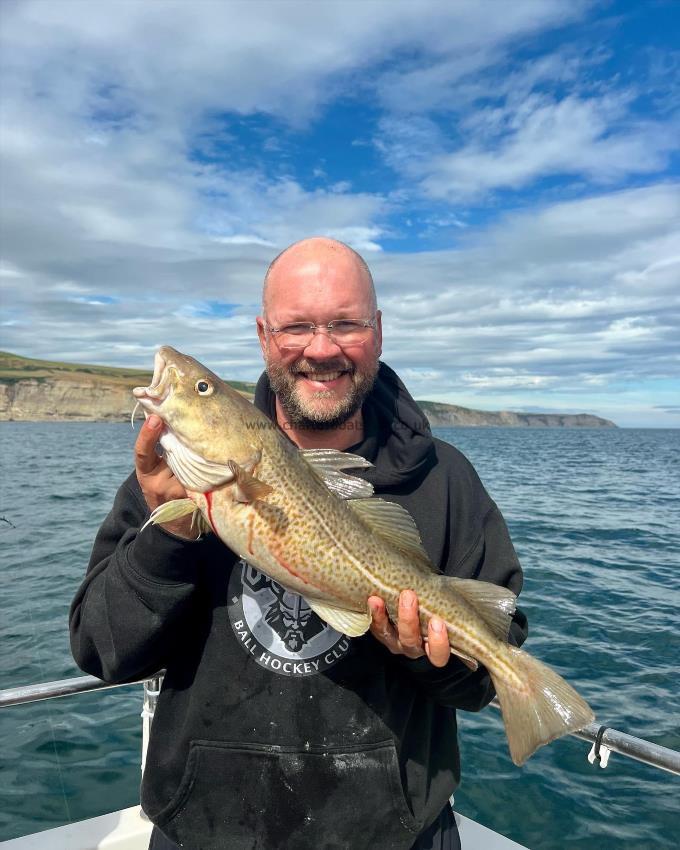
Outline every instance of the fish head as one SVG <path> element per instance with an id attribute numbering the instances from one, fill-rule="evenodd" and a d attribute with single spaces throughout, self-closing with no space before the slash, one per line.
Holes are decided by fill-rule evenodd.
<path id="1" fill-rule="evenodd" d="M 163 346 L 156 352 L 152 382 L 148 387 L 135 387 L 132 393 L 146 416 L 155 414 L 164 422 L 160 442 L 169 466 L 186 489 L 204 492 L 229 477 L 227 462 L 252 454 L 252 442 L 248 440 L 244 422 L 253 412 L 253 407 L 244 397 L 195 359 L 179 352 L 169 346 Z"/>

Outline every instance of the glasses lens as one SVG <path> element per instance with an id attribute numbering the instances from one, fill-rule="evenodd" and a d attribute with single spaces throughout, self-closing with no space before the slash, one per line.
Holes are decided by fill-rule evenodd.
<path id="1" fill-rule="evenodd" d="M 345 344 L 350 344 L 364 341 L 370 332 L 370 328 L 366 327 L 364 323 L 355 321 L 345 320 L 341 320 L 332 323 L 332 328 L 329 335 L 338 342 Z"/>
<path id="2" fill-rule="evenodd" d="M 294 349 L 307 347 L 312 340 L 314 334 L 313 325 L 310 323 L 294 323 L 282 327 L 278 335 L 278 339 L 279 345 L 283 348 Z"/>
<path id="3" fill-rule="evenodd" d="M 331 340 L 340 346 L 357 345 L 363 344 L 371 333 L 371 326 L 367 327 L 363 321 L 347 320 L 337 320 L 330 323 L 332 327 L 327 332 Z M 280 347 L 287 349 L 304 349 L 312 342 L 314 335 L 321 329 L 310 323 L 293 323 L 282 327 L 277 334 L 277 340 Z"/>

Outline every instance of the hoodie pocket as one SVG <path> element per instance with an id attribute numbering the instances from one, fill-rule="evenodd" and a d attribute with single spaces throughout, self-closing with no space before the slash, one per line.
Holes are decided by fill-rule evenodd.
<path id="1" fill-rule="evenodd" d="M 394 743 L 390 740 L 354 748 L 329 749 L 310 746 L 302 751 L 272 746 L 193 741 L 180 788 L 167 807 L 152 818 L 171 839 L 187 850 L 348 850 L 409 850 L 419 830 L 404 798 Z"/>

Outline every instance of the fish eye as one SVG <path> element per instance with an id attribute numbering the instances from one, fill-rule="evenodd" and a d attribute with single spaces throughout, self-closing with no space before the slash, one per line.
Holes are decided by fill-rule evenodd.
<path id="1" fill-rule="evenodd" d="M 204 396 L 208 396 L 213 393 L 214 389 L 213 385 L 205 379 L 201 379 L 196 382 L 195 386 L 195 390 L 199 395 Z"/>

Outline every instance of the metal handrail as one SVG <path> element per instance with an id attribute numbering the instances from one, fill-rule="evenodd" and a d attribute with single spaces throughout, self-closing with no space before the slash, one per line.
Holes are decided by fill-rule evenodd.
<path id="1" fill-rule="evenodd" d="M 26 686 L 22 686 L 0 690 L 0 708 L 93 691 L 110 689 L 143 682 L 145 686 L 145 699 L 142 717 L 149 721 L 153 715 L 162 677 L 164 670 L 152 676 L 121 683 L 107 683 L 93 676 L 85 676 Z M 674 750 L 636 737 L 615 729 L 592 723 L 580 730 L 570 734 L 574 737 L 593 743 L 596 747 L 609 750 L 676 775 L 680 775 L 680 754 Z M 500 710 L 500 704 L 495 697 L 491 704 Z"/>
<path id="2" fill-rule="evenodd" d="M 19 686 L 0 690 L 0 708 L 39 701 L 93 691 L 111 689 L 133 684 L 138 684 L 149 680 L 149 677 L 134 679 L 124 683 L 109 683 L 90 675 L 83 676 L 24 686 Z"/>
<path id="3" fill-rule="evenodd" d="M 680 753 L 674 750 L 597 723 L 590 723 L 582 729 L 571 733 L 571 736 L 590 742 L 597 746 L 620 754 L 666 771 L 676 775 L 680 775 Z M 501 710 L 501 705 L 496 697 L 489 703 L 495 708 Z"/>

